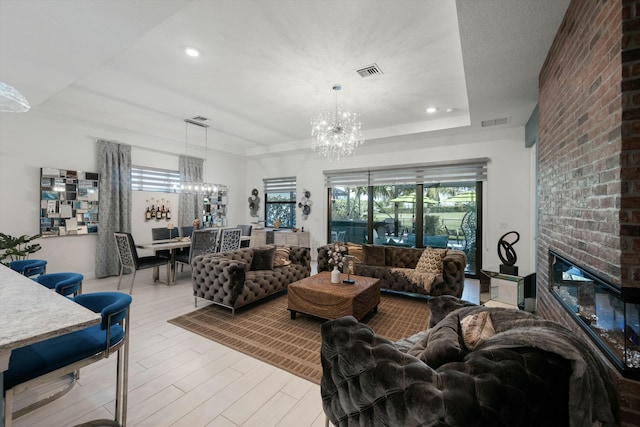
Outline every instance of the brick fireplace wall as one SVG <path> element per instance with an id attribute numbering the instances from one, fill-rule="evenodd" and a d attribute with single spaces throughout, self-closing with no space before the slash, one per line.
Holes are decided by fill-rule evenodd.
<path id="1" fill-rule="evenodd" d="M 539 80 L 538 213 L 537 283 L 538 315 L 558 321 L 590 340 L 548 291 L 548 250 L 552 249 L 579 264 L 587 267 L 606 280 L 620 286 L 640 288 L 640 151 L 640 0 L 572 0 L 542 69 Z M 612 366 L 611 371 L 620 395 L 623 425 L 640 425 L 640 383 L 622 378 Z"/>

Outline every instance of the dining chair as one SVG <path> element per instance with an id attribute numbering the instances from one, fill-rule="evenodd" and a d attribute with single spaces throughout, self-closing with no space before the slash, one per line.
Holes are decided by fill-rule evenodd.
<path id="1" fill-rule="evenodd" d="M 190 265 L 192 261 L 196 256 L 216 252 L 218 240 L 218 229 L 212 229 L 194 230 L 191 236 L 191 245 L 187 253 L 178 252 L 175 256 L 175 260 L 183 265 L 186 264 Z"/>
<path id="2" fill-rule="evenodd" d="M 157 228 L 152 228 L 152 240 L 168 240 L 179 237 L 179 228 L 174 228 L 170 229 L 165 227 L 159 227 Z M 171 255 L 171 250 L 160 250 L 155 253 L 156 256 L 163 258 L 170 259 Z"/>
<path id="3" fill-rule="evenodd" d="M 122 277 L 125 267 L 133 273 L 129 294 L 131 294 L 133 289 L 136 273 L 139 270 L 150 268 L 154 268 L 154 282 L 159 279 L 159 267 L 163 265 L 167 265 L 167 278 L 169 279 L 171 274 L 170 269 L 169 259 L 156 256 L 152 256 L 138 257 L 137 252 L 133 238 L 130 233 L 122 232 L 115 232 L 114 236 L 118 252 L 121 265 L 117 289 L 120 289 Z"/>
<path id="4" fill-rule="evenodd" d="M 26 259 L 24 260 L 19 260 L 11 261 L 9 265 L 11 269 L 18 272 L 23 275 L 27 277 L 31 277 L 46 273 L 47 260 L 31 259 Z"/>
<path id="5" fill-rule="evenodd" d="M 71 272 L 61 272 L 59 273 L 54 273 L 42 274 L 35 279 L 40 284 L 55 291 L 60 294 L 66 296 L 72 295 L 74 297 L 82 293 L 82 284 L 84 277 L 82 274 Z"/>
<path id="6" fill-rule="evenodd" d="M 248 225 L 237 225 L 236 228 L 238 228 L 242 230 L 242 232 L 241 236 L 244 237 L 251 236 L 252 229 L 252 225 L 250 224 Z M 241 247 L 247 247 L 251 244 L 249 239 L 242 240 L 241 238 Z"/>
<path id="7" fill-rule="evenodd" d="M 192 226 L 184 226 L 180 227 L 180 237 L 186 238 L 190 238 L 193 232 L 194 227 Z"/>
<path id="8" fill-rule="evenodd" d="M 218 252 L 225 252 L 239 249 L 240 247 L 241 236 L 242 230 L 238 228 L 233 229 L 224 229 L 221 231 L 220 244 Z"/>

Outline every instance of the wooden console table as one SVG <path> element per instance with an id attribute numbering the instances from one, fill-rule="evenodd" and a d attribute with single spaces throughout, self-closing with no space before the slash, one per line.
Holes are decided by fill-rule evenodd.
<path id="1" fill-rule="evenodd" d="M 310 233 L 301 231 L 295 232 L 285 229 L 280 230 L 270 229 L 262 229 L 260 230 L 252 229 L 251 242 L 250 246 L 263 246 L 269 244 L 304 247 L 311 247 L 310 242 Z"/>

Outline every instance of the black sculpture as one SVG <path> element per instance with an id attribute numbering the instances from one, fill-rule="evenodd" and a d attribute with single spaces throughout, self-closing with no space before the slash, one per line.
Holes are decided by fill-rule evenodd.
<path id="1" fill-rule="evenodd" d="M 500 272 L 505 274 L 516 275 L 518 274 L 518 267 L 515 265 L 517 261 L 517 255 L 513 247 L 519 240 L 520 236 L 518 232 L 514 231 L 511 231 L 506 233 L 499 239 L 497 247 L 498 255 L 503 264 L 500 265 Z M 511 235 L 515 235 L 515 240 L 510 242 L 505 239 Z"/>

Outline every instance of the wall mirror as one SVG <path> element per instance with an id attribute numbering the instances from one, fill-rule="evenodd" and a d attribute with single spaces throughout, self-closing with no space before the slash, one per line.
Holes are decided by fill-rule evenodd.
<path id="1" fill-rule="evenodd" d="M 48 168 L 41 168 L 40 187 L 41 200 L 40 211 L 40 233 L 45 237 L 72 235 L 93 234 L 98 232 L 99 173 L 72 170 Z"/>
<path id="2" fill-rule="evenodd" d="M 203 227 L 227 227 L 227 194 L 228 188 L 224 185 L 217 185 L 211 192 L 204 195 Z"/>

